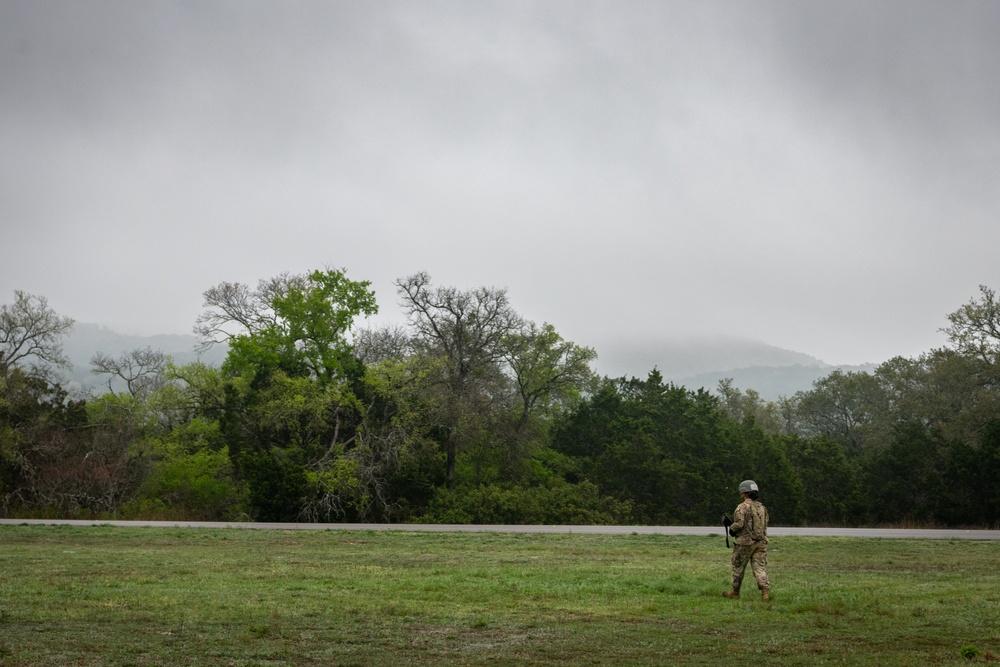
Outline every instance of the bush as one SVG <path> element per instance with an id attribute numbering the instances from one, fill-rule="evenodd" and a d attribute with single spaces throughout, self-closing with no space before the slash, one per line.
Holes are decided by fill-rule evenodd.
<path id="1" fill-rule="evenodd" d="M 156 518 L 202 520 L 229 520 L 241 517 L 245 512 L 245 501 L 242 487 L 234 480 L 227 449 L 217 451 L 204 450 L 180 455 L 157 462 L 152 473 L 143 486 L 137 499 L 129 504 L 125 512 L 138 518 Z"/>
<path id="2" fill-rule="evenodd" d="M 975 659 L 979 654 L 979 649 L 973 645 L 964 645 L 960 650 L 960 655 L 965 659 L 970 661 Z"/>
<path id="3" fill-rule="evenodd" d="M 600 494 L 596 486 L 587 480 L 575 485 L 557 480 L 552 486 L 514 487 L 499 485 L 484 485 L 454 490 L 440 488 L 435 492 L 423 521 L 430 523 L 521 525 L 615 525 L 626 521 L 632 507 L 628 504 Z"/>

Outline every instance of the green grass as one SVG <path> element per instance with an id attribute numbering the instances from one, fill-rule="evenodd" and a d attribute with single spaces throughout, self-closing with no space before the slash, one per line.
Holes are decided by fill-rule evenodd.
<path id="1" fill-rule="evenodd" d="M 1000 543 L 973 541 L 874 540 L 847 538 L 776 538 L 769 549 L 773 602 L 761 603 L 748 573 L 743 599 L 733 602 L 720 597 L 728 581 L 728 553 L 720 537 L 327 531 L 287 531 L 25 526 L 1 526 L 0 531 L 0 665 L 234 665 L 642 665 L 751 663 L 762 665 L 922 665 L 1000 663 Z"/>

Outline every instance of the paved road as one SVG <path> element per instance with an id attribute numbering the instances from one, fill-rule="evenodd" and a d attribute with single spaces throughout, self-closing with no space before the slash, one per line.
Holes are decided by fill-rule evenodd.
<path id="1" fill-rule="evenodd" d="M 417 531 L 426 532 L 489 532 L 534 533 L 620 534 L 705 535 L 722 535 L 722 527 L 698 526 L 570 526 L 548 525 L 475 525 L 429 524 L 285 523 L 246 522 L 201 522 L 50 520 L 0 519 L 0 525 L 58 525 L 89 526 L 106 525 L 124 527 L 233 528 L 285 530 Z M 769 536 L 817 536 L 883 538 L 1000 540 L 1000 530 L 888 529 L 842 528 L 769 527 Z"/>

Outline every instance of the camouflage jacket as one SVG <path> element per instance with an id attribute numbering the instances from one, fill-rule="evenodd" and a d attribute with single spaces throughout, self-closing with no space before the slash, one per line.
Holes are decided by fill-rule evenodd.
<path id="1" fill-rule="evenodd" d="M 767 544 L 767 536 L 768 514 L 764 505 L 758 501 L 748 499 L 736 507 L 734 514 L 734 520 L 730 528 L 731 534 L 735 535 L 735 544 L 748 545 L 760 542 Z"/>

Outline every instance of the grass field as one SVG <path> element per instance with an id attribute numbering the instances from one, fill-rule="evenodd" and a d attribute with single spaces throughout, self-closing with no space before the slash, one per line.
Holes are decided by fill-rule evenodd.
<path id="1" fill-rule="evenodd" d="M 773 539 L 769 553 L 773 602 L 761 602 L 748 572 L 743 599 L 733 602 L 720 597 L 728 582 L 728 552 L 721 537 L 625 535 L 277 531 L 90 527 L 0 526 L 0 665 L 240 665 L 708 665 L 746 663 L 762 665 L 928 665 L 1000 663 L 1000 542 L 788 537 Z"/>

